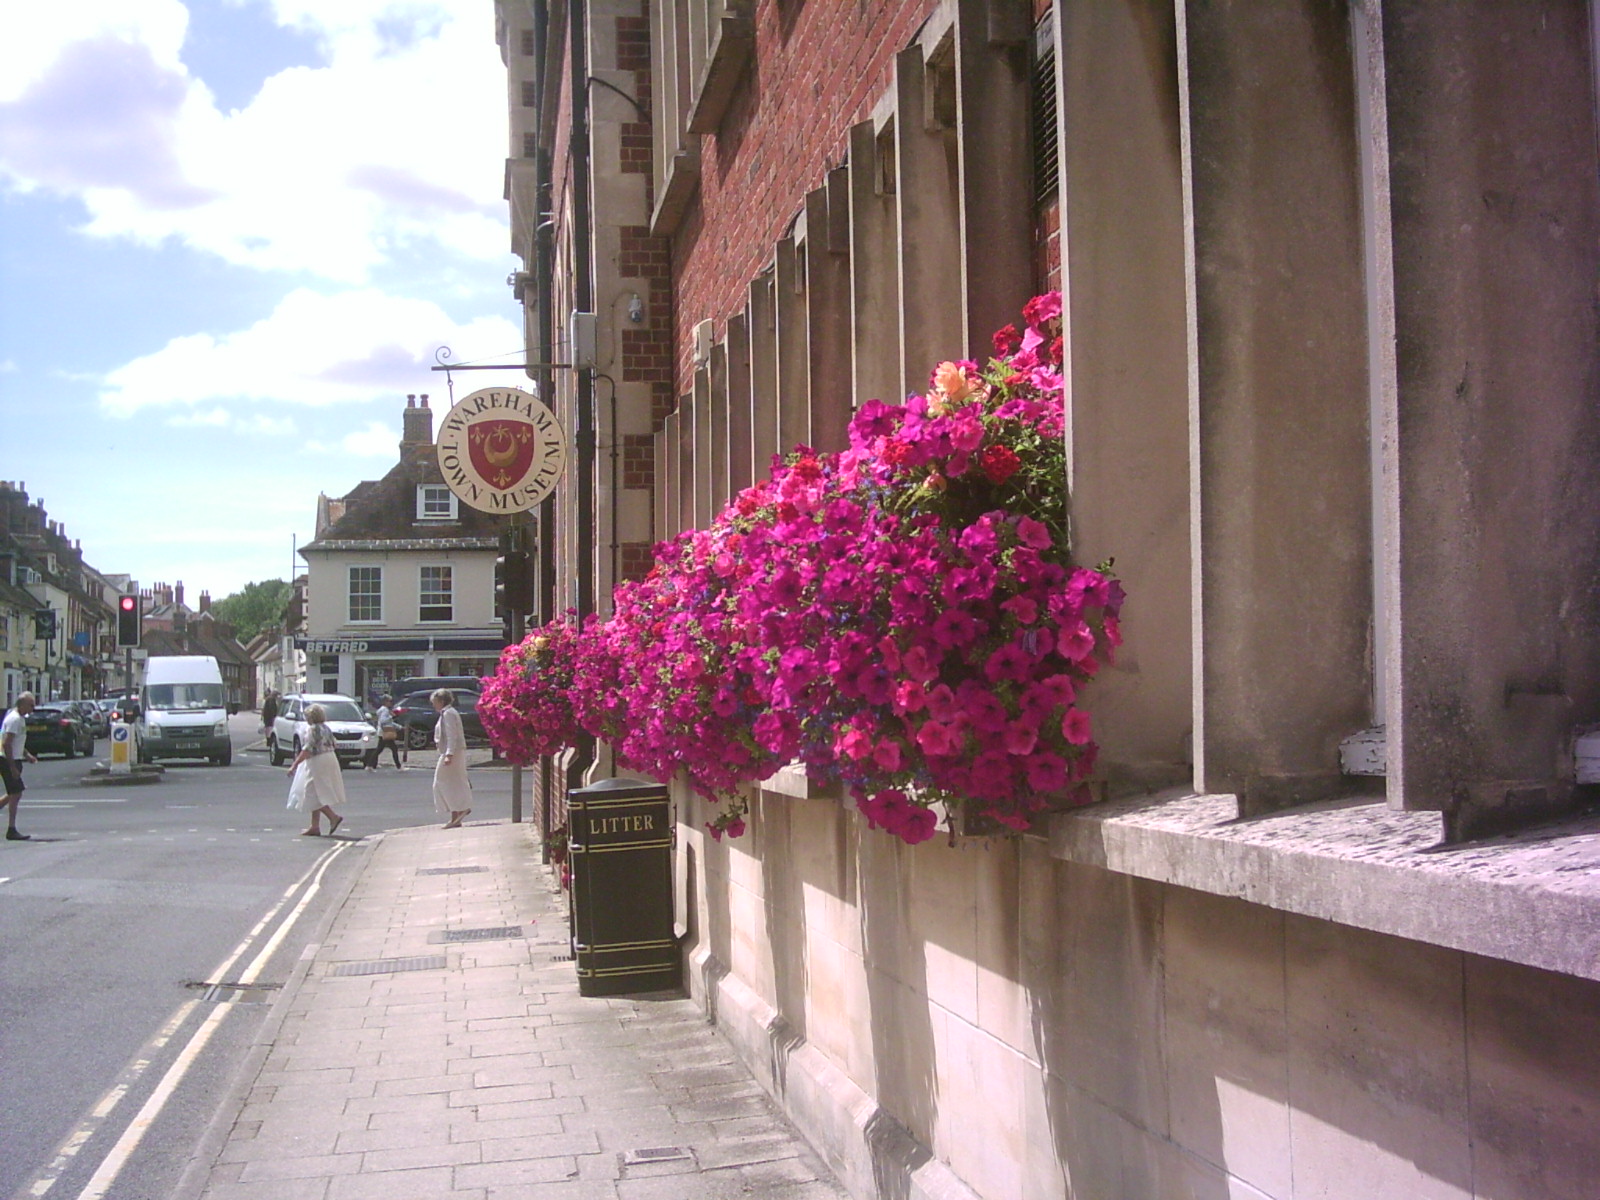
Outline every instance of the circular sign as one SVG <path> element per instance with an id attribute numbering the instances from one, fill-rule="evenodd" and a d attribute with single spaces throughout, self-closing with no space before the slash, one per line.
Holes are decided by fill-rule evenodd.
<path id="1" fill-rule="evenodd" d="M 474 508 L 493 513 L 510 513 L 528 510 L 549 495 L 564 471 L 567 449 L 565 432 L 551 411 L 533 394 L 514 388 L 491 388 L 473 392 L 447 412 L 437 435 L 438 462 L 446 484 L 459 499 Z"/>
<path id="2" fill-rule="evenodd" d="M 113 741 L 124 741 L 128 740 L 131 731 L 128 725 L 119 722 L 113 724 L 111 728 L 111 737 Z"/>

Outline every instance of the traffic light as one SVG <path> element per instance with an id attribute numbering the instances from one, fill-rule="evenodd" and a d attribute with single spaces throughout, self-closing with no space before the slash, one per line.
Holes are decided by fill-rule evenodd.
<path id="1" fill-rule="evenodd" d="M 119 595 L 117 617 L 117 644 L 119 648 L 136 647 L 140 645 L 142 632 L 142 617 L 140 599 L 137 593 L 124 593 Z"/>
<path id="2" fill-rule="evenodd" d="M 505 548 L 496 560 L 495 569 L 494 598 L 496 616 L 503 616 L 509 612 L 528 613 L 533 609 L 534 593 L 530 555 L 525 551 Z"/>

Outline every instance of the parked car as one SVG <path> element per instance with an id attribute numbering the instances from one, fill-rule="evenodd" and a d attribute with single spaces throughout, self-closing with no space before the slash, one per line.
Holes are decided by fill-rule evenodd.
<path id="1" fill-rule="evenodd" d="M 70 759 L 81 753 L 86 755 L 94 753 L 94 737 L 81 715 L 68 701 L 58 704 L 37 706 L 26 717 L 26 749 L 33 753 L 59 753 Z"/>
<path id="2" fill-rule="evenodd" d="M 411 749 L 421 749 L 431 745 L 438 714 L 431 705 L 432 689 L 409 693 L 398 701 L 391 710 L 397 722 L 401 725 L 406 744 Z M 451 688 L 456 697 L 456 706 L 462 717 L 463 730 L 469 743 L 487 743 L 487 738 L 476 710 L 479 692 L 464 688 Z"/>
<path id="3" fill-rule="evenodd" d="M 81 716 L 95 739 L 109 735 L 109 720 L 105 713 L 94 700 L 78 700 L 68 702 Z"/>
<path id="4" fill-rule="evenodd" d="M 376 754 L 379 743 L 377 730 L 358 702 L 348 695 L 325 694 L 289 694 L 280 698 L 278 713 L 267 735 L 269 757 L 272 765 L 282 765 L 299 753 L 306 739 L 308 726 L 304 718 L 305 710 L 312 704 L 321 705 L 326 715 L 326 724 L 336 739 L 336 753 L 343 766 L 363 760 L 368 753 Z"/>

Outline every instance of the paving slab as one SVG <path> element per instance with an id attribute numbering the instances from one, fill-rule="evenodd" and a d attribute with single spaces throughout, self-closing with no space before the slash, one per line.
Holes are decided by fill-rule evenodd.
<path id="1" fill-rule="evenodd" d="M 787 1200 L 849 1200 L 694 1003 L 681 996 L 582 998 L 567 950 L 566 899 L 540 864 L 533 827 L 489 820 L 451 831 L 435 828 L 392 831 L 363 843 L 366 858 L 328 927 L 276 1001 L 262 1038 L 186 1174 L 175 1200 L 405 1200 L 409 1197 L 512 1200 L 675 1200 L 758 1195 Z M 446 931 L 516 928 L 516 934 L 484 941 L 445 941 Z M 403 968 L 356 975 L 337 972 L 390 960 Z"/>

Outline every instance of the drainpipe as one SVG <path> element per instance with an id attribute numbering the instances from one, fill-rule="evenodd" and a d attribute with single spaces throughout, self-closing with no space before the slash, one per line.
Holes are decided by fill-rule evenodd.
<path id="1" fill-rule="evenodd" d="M 573 183 L 574 300 L 578 311 L 593 312 L 592 225 L 591 208 L 589 102 L 585 0 L 568 0 L 569 73 L 571 116 L 570 148 Z M 595 485 L 596 447 L 594 401 L 595 385 L 593 368 L 576 370 L 576 481 L 575 526 L 578 619 L 582 621 L 595 611 Z M 567 768 L 568 791 L 583 787 L 583 777 L 596 760 L 594 740 L 586 736 L 576 748 Z"/>
<path id="2" fill-rule="evenodd" d="M 551 212 L 552 176 L 552 141 L 545 111 L 550 71 L 550 0 L 528 0 L 534 36 L 536 93 L 540 102 L 535 198 L 533 260 L 536 341 L 532 356 L 537 365 L 531 372 L 536 394 L 547 403 L 554 403 L 553 372 L 548 365 L 555 360 L 552 334 L 555 257 L 553 216 Z M 556 501 L 554 491 L 539 504 L 536 546 L 538 558 L 536 610 L 539 624 L 547 624 L 555 615 L 555 555 Z M 535 818 L 539 831 L 541 865 L 550 865 L 551 810 L 556 773 L 548 756 L 539 758 L 539 801 Z"/>

